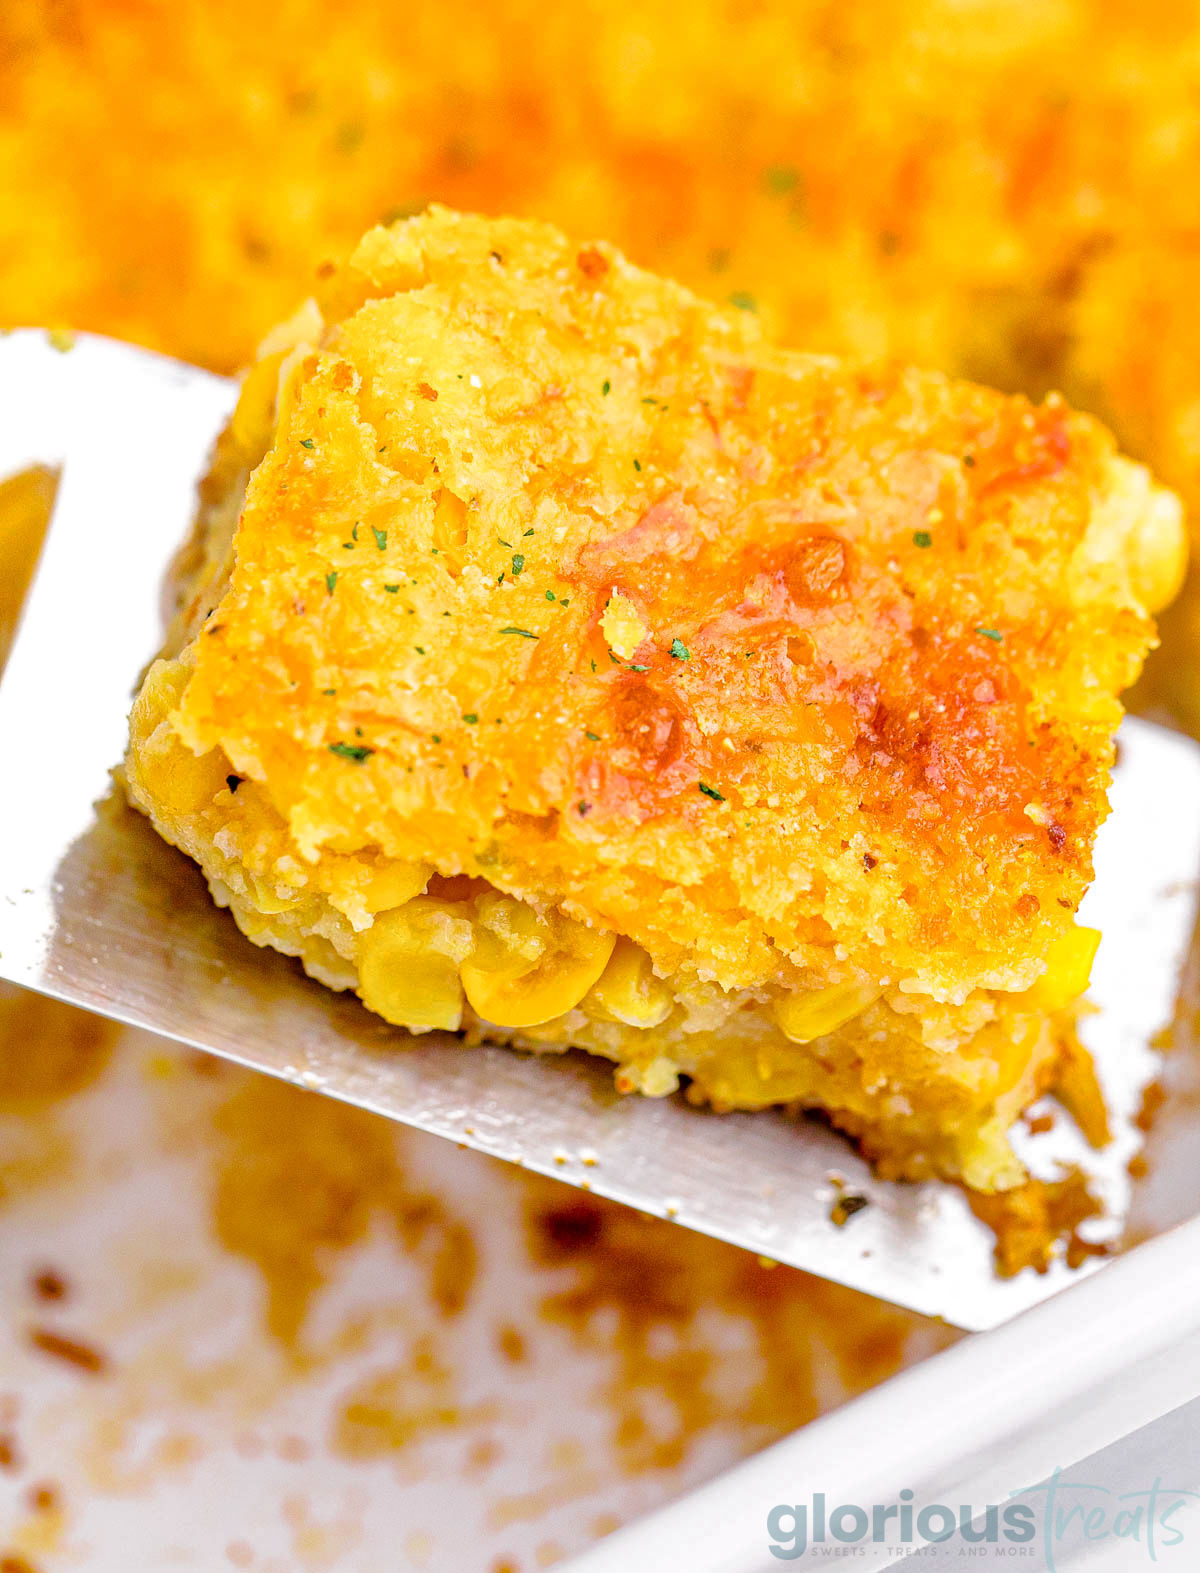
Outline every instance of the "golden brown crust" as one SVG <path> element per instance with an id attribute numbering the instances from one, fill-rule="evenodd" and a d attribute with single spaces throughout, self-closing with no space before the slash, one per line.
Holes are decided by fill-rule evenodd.
<path id="1" fill-rule="evenodd" d="M 263 782 L 306 858 L 328 845 L 373 845 L 398 858 L 435 855 L 442 874 L 466 872 L 634 937 L 668 967 L 689 953 L 725 985 L 751 984 L 774 973 L 782 955 L 812 967 L 837 952 L 874 975 L 955 998 L 978 986 L 1023 987 L 1075 908 L 1090 876 L 1090 840 L 1103 813 L 1118 689 L 1131 680 L 1152 637 L 1123 553 L 1136 521 L 1104 519 L 1118 476 L 1110 438 L 1089 418 L 907 369 L 851 367 L 770 347 L 743 313 L 725 313 L 631 267 L 606 245 L 574 246 L 546 226 L 466 219 L 439 212 L 370 236 L 325 291 L 330 327 L 287 378 L 275 444 L 255 476 L 239 527 L 232 587 L 197 641 L 177 725 L 195 749 L 220 743 L 239 772 Z M 615 590 L 645 635 L 618 658 L 601 625 Z"/>

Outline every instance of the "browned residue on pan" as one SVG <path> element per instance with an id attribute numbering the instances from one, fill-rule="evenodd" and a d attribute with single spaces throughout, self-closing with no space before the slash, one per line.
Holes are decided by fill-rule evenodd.
<path id="1" fill-rule="evenodd" d="M 376 1116 L 264 1077 L 245 1077 L 215 1115 L 218 1144 L 213 1224 L 224 1246 L 258 1266 L 267 1288 L 267 1329 L 299 1355 L 297 1343 L 312 1297 L 328 1278 L 338 1255 L 363 1239 L 373 1215 L 389 1219 L 406 1249 L 422 1263 L 431 1300 L 441 1316 L 454 1317 L 464 1308 L 476 1276 L 476 1251 L 471 1229 L 436 1196 L 410 1182 L 403 1165 L 401 1134 L 393 1124 Z"/>
<path id="2" fill-rule="evenodd" d="M 25 1115 L 45 1109 L 91 1085 L 107 1062 L 116 1029 L 107 1021 L 0 982 L 0 1114 Z"/>
<path id="3" fill-rule="evenodd" d="M 566 1270 L 568 1281 L 545 1296 L 542 1310 L 582 1344 L 614 1346 L 618 1364 L 607 1395 L 614 1416 L 614 1440 L 629 1471 L 673 1467 L 683 1460 L 693 1439 L 709 1425 L 736 1424 L 758 1446 L 807 1422 L 838 1398 L 864 1390 L 900 1368 L 910 1336 L 920 1328 L 930 1330 L 934 1346 L 953 1341 L 953 1333 L 850 1290 L 786 1267 L 772 1267 L 738 1249 L 591 1196 L 581 1196 L 554 1182 L 526 1175 L 529 1242 L 535 1261 Z M 752 1377 L 732 1390 L 723 1382 L 717 1321 L 726 1323 L 734 1346 L 750 1341 Z"/>
<path id="4" fill-rule="evenodd" d="M 1102 1205 L 1091 1192 L 1087 1175 L 1074 1169 L 1057 1181 L 1031 1180 L 1015 1189 L 989 1196 L 969 1192 L 973 1212 L 996 1233 L 996 1269 L 1007 1278 L 1030 1266 L 1040 1273 L 1046 1272 L 1061 1242 L 1065 1242 L 1065 1255 L 1069 1266 L 1078 1267 L 1088 1256 L 1108 1254 L 1110 1247 L 1090 1243 L 1079 1234 L 1079 1225 L 1102 1212 Z"/>

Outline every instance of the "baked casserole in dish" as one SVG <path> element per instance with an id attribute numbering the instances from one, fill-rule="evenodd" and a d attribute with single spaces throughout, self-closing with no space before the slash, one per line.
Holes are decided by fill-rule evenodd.
<path id="1" fill-rule="evenodd" d="M 325 268 L 317 296 L 264 344 L 205 480 L 196 532 L 179 557 L 175 625 L 135 700 L 125 774 L 131 800 L 194 860 L 249 938 L 298 957 L 310 974 L 409 1031 L 444 1029 L 542 1051 L 578 1047 L 614 1060 L 620 1090 L 688 1095 L 724 1110 L 786 1104 L 821 1110 L 893 1177 L 953 1177 L 982 1192 L 1010 1189 L 1026 1179 L 1006 1132 L 1036 1096 L 1086 1075 L 1071 1027 L 1097 938 L 1076 923 L 1109 781 L 1120 701 L 1154 639 L 1151 616 L 1179 587 L 1185 544 L 1179 505 L 1088 416 L 900 366 L 852 364 L 775 347 L 746 310 L 718 308 L 631 265 L 604 243 L 579 245 L 537 222 L 466 217 L 438 208 L 367 236 L 345 266 Z"/>

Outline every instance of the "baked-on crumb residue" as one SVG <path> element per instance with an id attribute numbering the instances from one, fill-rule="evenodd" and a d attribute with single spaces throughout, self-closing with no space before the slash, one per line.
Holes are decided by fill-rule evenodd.
<path id="1" fill-rule="evenodd" d="M 444 1317 L 456 1317 L 468 1300 L 476 1270 L 476 1249 L 472 1227 L 433 1193 L 406 1180 L 402 1139 L 395 1126 L 385 1119 L 269 1078 L 242 1078 L 213 1116 L 216 1145 L 215 1228 L 224 1245 L 259 1268 L 266 1291 L 266 1321 L 271 1332 L 303 1358 L 300 1337 L 310 1304 L 339 1255 L 362 1240 L 373 1218 L 388 1219 L 406 1250 L 422 1264 L 430 1301 Z"/>
<path id="2" fill-rule="evenodd" d="M 514 1189 L 524 1218 L 529 1259 L 554 1274 L 539 1303 L 541 1315 L 583 1344 L 613 1351 L 613 1372 L 605 1393 L 613 1446 L 629 1472 L 678 1465 L 707 1428 L 737 1426 L 755 1446 L 802 1424 L 843 1393 L 863 1390 L 914 1357 L 953 1341 L 953 1332 L 787 1267 L 768 1269 L 735 1248 L 496 1162 L 495 1179 L 508 1209 Z M 478 1228 L 408 1175 L 406 1133 L 378 1118 L 268 1079 L 237 1075 L 213 1114 L 214 1222 L 222 1242 L 261 1271 L 268 1291 L 266 1326 L 305 1359 L 305 1318 L 322 1281 L 376 1220 L 387 1222 L 424 1265 L 426 1330 L 409 1343 L 408 1352 L 347 1393 L 333 1432 L 337 1447 L 354 1457 L 408 1452 L 424 1435 L 472 1426 L 486 1417 L 477 1404 L 463 1403 L 446 1334 L 471 1294 Z M 536 1331 L 500 1325 L 495 1358 L 509 1371 L 538 1349 Z M 738 1365 L 748 1376 L 732 1385 L 723 1378 L 714 1318 L 754 1352 Z M 496 1460 L 495 1448 L 480 1444 L 473 1466 L 484 1473 Z"/>
<path id="3" fill-rule="evenodd" d="M 607 1394 L 614 1413 L 614 1440 L 630 1472 L 676 1466 L 705 1427 L 734 1421 L 763 1443 L 806 1424 L 826 1407 L 832 1390 L 854 1395 L 892 1375 L 911 1354 L 913 1337 L 926 1338 L 929 1351 L 952 1342 L 957 1335 L 856 1292 L 785 1266 L 767 1266 L 748 1254 L 594 1196 L 578 1196 L 557 1182 L 522 1174 L 530 1249 L 536 1261 L 570 1272 L 570 1282 L 545 1297 L 543 1312 L 583 1344 L 615 1345 L 619 1364 Z M 758 1359 L 756 1379 L 732 1392 L 723 1383 L 711 1318 L 727 1319 L 750 1337 Z"/>
<path id="4" fill-rule="evenodd" d="M 30 1330 L 29 1342 L 36 1349 L 47 1355 L 90 1375 L 98 1375 L 106 1370 L 109 1362 L 106 1356 L 92 1344 L 74 1336 L 70 1336 L 46 1327 L 36 1327 Z"/>

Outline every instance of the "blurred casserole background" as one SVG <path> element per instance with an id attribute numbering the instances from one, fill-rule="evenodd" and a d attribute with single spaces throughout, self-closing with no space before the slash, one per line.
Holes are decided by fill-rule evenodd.
<path id="1" fill-rule="evenodd" d="M 902 357 L 1035 396 L 1055 387 L 1105 421 L 1200 513 L 1200 13 L 1169 0 L 580 0 L 408 0 L 6 0 L 0 10 L 0 322 L 99 330 L 229 373 L 306 293 L 314 268 L 370 226 L 439 200 L 462 208 L 544 217 L 751 312 L 803 348 Z M 143 1566 L 520 1571 L 542 1566 L 948 1339 L 947 1333 L 842 1290 L 399 1131 L 365 1116 L 11 994 L 0 998 L 0 1570 Z M 1193 582 L 1166 625 L 1141 701 L 1200 731 L 1200 591 Z M 0 492 L 0 583 L 17 585 L 48 485 L 41 477 Z"/>

